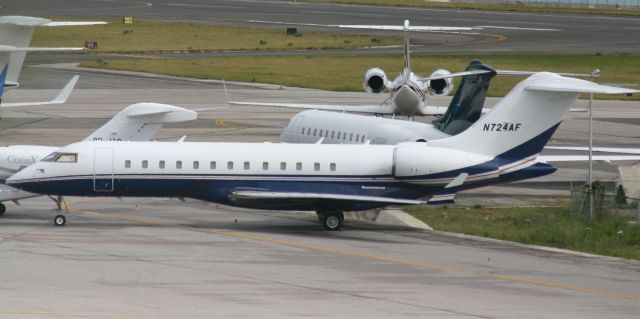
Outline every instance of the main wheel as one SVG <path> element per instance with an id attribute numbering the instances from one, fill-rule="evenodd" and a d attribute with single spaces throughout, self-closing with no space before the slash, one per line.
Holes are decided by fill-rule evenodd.
<path id="1" fill-rule="evenodd" d="M 63 215 L 58 215 L 54 217 L 54 225 L 57 226 L 64 226 L 66 223 L 66 217 Z"/>
<path id="2" fill-rule="evenodd" d="M 322 221 L 323 225 L 326 229 L 334 231 L 339 230 L 341 230 L 343 226 L 344 217 L 342 212 L 335 212 L 333 213 L 328 213 L 323 215 L 324 217 Z"/>
<path id="3" fill-rule="evenodd" d="M 3 216 L 5 214 L 6 210 L 6 206 L 2 203 L 0 203 L 0 216 Z"/>

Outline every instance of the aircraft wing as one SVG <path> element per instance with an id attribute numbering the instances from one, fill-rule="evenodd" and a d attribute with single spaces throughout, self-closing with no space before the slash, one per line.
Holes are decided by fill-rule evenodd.
<path id="1" fill-rule="evenodd" d="M 76 26 L 97 25 L 104 25 L 108 24 L 107 22 L 103 21 L 53 21 L 40 25 L 43 26 L 53 27 L 64 26 Z"/>
<path id="2" fill-rule="evenodd" d="M 248 190 L 244 191 L 234 191 L 229 197 L 232 201 L 251 200 L 267 200 L 271 199 L 288 200 L 332 200 L 341 201 L 364 202 L 371 202 L 393 204 L 400 204 L 411 205 L 426 204 L 427 201 L 394 198 L 357 195 L 332 194 L 320 193 L 285 192 L 277 192 L 253 190 Z"/>
<path id="3" fill-rule="evenodd" d="M 481 29 L 483 28 L 478 27 L 453 27 L 431 26 L 412 26 L 390 25 L 328 25 L 328 26 L 341 28 L 362 29 L 380 30 L 399 31 L 431 32 L 434 31 L 467 31 Z"/>
<path id="4" fill-rule="evenodd" d="M 623 148 L 601 147 L 593 147 L 591 151 L 598 152 L 618 153 L 625 154 L 635 154 L 640 155 L 640 148 Z M 566 150 L 581 151 L 587 151 L 590 149 L 587 147 L 582 147 L 560 146 L 545 146 L 546 149 Z"/>
<path id="5" fill-rule="evenodd" d="M 228 101 L 228 104 L 233 105 L 242 105 L 261 106 L 280 107 L 289 108 L 312 109 L 324 110 L 345 111 L 360 113 L 390 114 L 393 114 L 390 109 L 386 109 L 379 105 L 337 105 L 315 104 L 293 103 L 281 103 L 275 102 L 271 103 L 259 102 L 244 102 Z"/>
<path id="6" fill-rule="evenodd" d="M 44 52 L 53 51 L 78 51 L 86 49 L 82 47 L 19 47 L 8 45 L 0 45 L 0 52 L 37 52 L 46 51 Z"/>
<path id="7" fill-rule="evenodd" d="M 584 162 L 588 161 L 588 155 L 540 155 L 537 159 L 543 162 Z M 592 158 L 593 161 L 605 162 L 610 163 L 610 162 L 633 161 L 640 161 L 640 155 L 593 155 Z"/>
<path id="8" fill-rule="evenodd" d="M 1 103 L 0 108 L 9 107 L 33 106 L 44 105 L 61 104 L 65 103 L 70 95 L 76 84 L 79 78 L 79 75 L 74 75 L 69 81 L 63 88 L 55 98 L 49 101 L 35 102 L 29 102 L 7 103 Z"/>
<path id="9" fill-rule="evenodd" d="M 34 197 L 41 196 L 40 194 L 36 194 L 21 190 L 10 186 L 0 182 L 0 202 L 12 200 L 16 201 L 16 200 Z"/>

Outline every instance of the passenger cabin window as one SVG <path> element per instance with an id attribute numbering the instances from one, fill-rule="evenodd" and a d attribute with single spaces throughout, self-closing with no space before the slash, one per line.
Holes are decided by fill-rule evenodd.
<path id="1" fill-rule="evenodd" d="M 142 168 L 146 169 L 147 167 L 148 169 L 148 162 L 147 160 L 143 160 L 142 163 Z"/>
<path id="2" fill-rule="evenodd" d="M 215 168 L 216 170 L 216 163 L 215 161 L 211 161 L 210 164 L 210 169 L 214 170 Z"/>
<path id="3" fill-rule="evenodd" d="M 246 161 L 244 163 L 244 170 L 249 170 L 250 168 L 250 162 Z"/>
<path id="4" fill-rule="evenodd" d="M 281 162 L 280 165 L 280 169 L 284 171 L 285 169 L 286 171 L 286 162 Z"/>
<path id="5" fill-rule="evenodd" d="M 321 128 L 319 136 L 322 137 L 323 133 L 323 131 Z"/>
<path id="6" fill-rule="evenodd" d="M 354 140 L 352 139 L 353 137 L 353 133 L 352 132 L 349 136 L 349 141 L 350 141 Z"/>
<path id="7" fill-rule="evenodd" d="M 231 170 L 232 170 L 234 166 L 232 161 L 228 161 L 227 166 L 228 169 Z"/>
<path id="8" fill-rule="evenodd" d="M 331 137 L 333 140 L 334 136 L 335 131 L 331 131 Z"/>
<path id="9" fill-rule="evenodd" d="M 319 171 L 320 169 L 320 163 L 316 163 L 318 162 L 314 163 L 314 169 L 315 171 Z"/>
<path id="10" fill-rule="evenodd" d="M 194 161 L 193 164 L 193 169 L 199 169 L 199 161 Z"/>
<path id="11" fill-rule="evenodd" d="M 314 129 L 313 134 L 313 136 L 316 136 L 317 130 L 318 129 Z"/>
<path id="12" fill-rule="evenodd" d="M 159 167 L 160 169 L 164 169 L 165 167 L 165 162 L 164 160 L 160 160 L 159 163 Z"/>
<path id="13" fill-rule="evenodd" d="M 336 164 L 334 163 L 330 163 L 330 170 L 332 171 L 336 171 Z"/>
<path id="14" fill-rule="evenodd" d="M 262 165 L 262 169 L 264 170 L 268 170 L 268 162 L 263 162 Z"/>
<path id="15" fill-rule="evenodd" d="M 129 160 L 125 160 L 125 168 L 131 168 L 131 161 Z"/>
<path id="16" fill-rule="evenodd" d="M 356 136 L 356 139 L 355 139 L 357 143 L 360 139 L 360 135 L 358 133 Z"/>
<path id="17" fill-rule="evenodd" d="M 302 130 L 301 134 L 304 135 L 305 133 L 306 128 L 303 127 Z"/>
<path id="18" fill-rule="evenodd" d="M 301 162 L 297 162 L 296 165 L 296 169 L 297 171 L 301 171 L 302 169 L 302 164 Z"/>
<path id="19" fill-rule="evenodd" d="M 176 161 L 176 169 L 182 169 L 182 161 Z"/>
<path id="20" fill-rule="evenodd" d="M 77 161 L 77 154 L 75 153 L 60 153 L 58 157 L 56 158 L 55 162 L 68 163 L 76 163 Z"/>

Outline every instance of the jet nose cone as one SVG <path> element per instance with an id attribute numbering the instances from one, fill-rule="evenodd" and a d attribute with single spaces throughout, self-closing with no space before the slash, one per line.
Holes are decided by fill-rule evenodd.
<path id="1" fill-rule="evenodd" d="M 29 167 L 28 167 L 10 176 L 5 182 L 6 184 L 15 187 L 20 188 L 20 185 L 24 184 L 25 182 L 33 176 L 32 171 Z"/>

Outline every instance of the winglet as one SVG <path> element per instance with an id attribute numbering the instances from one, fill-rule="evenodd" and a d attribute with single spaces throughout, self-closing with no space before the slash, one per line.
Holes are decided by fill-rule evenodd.
<path id="1" fill-rule="evenodd" d="M 8 63 L 4 65 L 4 66 L 1 73 L 0 74 L 0 102 L 2 98 L 3 97 L 5 84 L 6 80 L 8 67 Z"/>
<path id="2" fill-rule="evenodd" d="M 468 173 L 462 173 L 459 175 L 448 184 L 439 192 L 431 197 L 427 202 L 428 205 L 443 204 L 453 204 L 454 202 L 455 196 L 457 192 L 459 187 L 465 182 L 467 177 L 468 177 Z"/>
<path id="3" fill-rule="evenodd" d="M 60 104 L 65 103 L 73 90 L 79 78 L 79 75 L 74 75 L 55 98 L 51 101 L 51 104 Z"/>
<path id="4" fill-rule="evenodd" d="M 228 104 L 232 104 L 231 103 L 227 89 L 225 80 L 223 79 L 222 78 L 223 86 L 227 100 Z"/>

